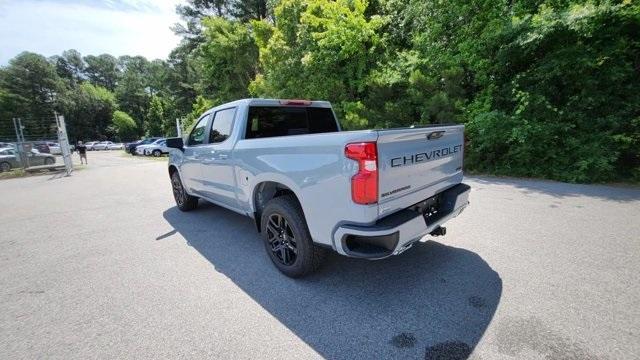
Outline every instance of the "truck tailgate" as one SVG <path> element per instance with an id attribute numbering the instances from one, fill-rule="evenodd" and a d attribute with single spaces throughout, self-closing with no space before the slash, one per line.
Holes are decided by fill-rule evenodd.
<path id="1" fill-rule="evenodd" d="M 435 126 L 420 128 L 414 128 L 379 130 L 377 144 L 378 149 L 379 187 L 379 215 L 385 215 L 408 207 L 432 196 L 447 188 L 462 182 L 464 125 L 453 125 L 451 126 Z"/>

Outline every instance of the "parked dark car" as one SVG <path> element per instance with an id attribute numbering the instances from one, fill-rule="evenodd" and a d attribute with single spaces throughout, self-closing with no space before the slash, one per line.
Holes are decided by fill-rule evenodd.
<path id="1" fill-rule="evenodd" d="M 8 171 L 14 168 L 20 167 L 21 165 L 16 156 L 16 150 L 13 148 L 0 148 L 0 172 Z M 28 154 L 28 163 L 30 166 L 47 165 L 53 165 L 56 161 L 54 156 L 49 154 L 44 154 L 33 148 Z"/>
<path id="2" fill-rule="evenodd" d="M 150 137 L 152 138 L 147 138 L 136 141 L 137 142 L 127 143 L 125 146 L 125 151 L 133 155 L 136 155 L 136 150 L 137 146 L 149 144 L 161 138 L 159 137 Z"/>

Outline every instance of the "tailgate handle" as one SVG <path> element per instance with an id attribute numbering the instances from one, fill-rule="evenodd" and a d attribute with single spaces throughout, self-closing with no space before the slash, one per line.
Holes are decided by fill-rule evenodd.
<path id="1" fill-rule="evenodd" d="M 427 135 L 427 139 L 429 140 L 433 140 L 441 138 L 444 135 L 445 131 L 435 131 L 433 132 L 432 132 Z"/>

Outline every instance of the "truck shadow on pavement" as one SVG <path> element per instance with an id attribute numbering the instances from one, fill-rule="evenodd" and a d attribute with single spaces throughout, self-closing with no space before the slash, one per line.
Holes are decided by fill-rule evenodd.
<path id="1" fill-rule="evenodd" d="M 171 241 L 175 232 L 183 236 L 186 241 L 212 264 L 215 270 L 225 275 L 272 315 L 322 356 L 330 359 L 387 358 L 463 359 L 469 356 L 491 322 L 501 297 L 502 281 L 498 274 L 478 255 L 468 250 L 452 247 L 433 241 L 418 244 L 402 255 L 379 261 L 353 259 L 331 254 L 320 271 L 306 278 L 294 280 L 286 277 L 277 271 L 266 254 L 262 240 L 256 230 L 252 220 L 211 204 L 201 201 L 198 209 L 186 214 L 174 207 L 164 211 L 163 216 L 175 229 L 167 234 L 159 234 L 158 241 Z"/>

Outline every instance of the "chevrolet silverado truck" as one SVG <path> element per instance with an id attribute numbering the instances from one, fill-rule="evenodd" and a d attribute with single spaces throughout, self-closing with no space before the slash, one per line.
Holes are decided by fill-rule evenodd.
<path id="1" fill-rule="evenodd" d="M 462 183 L 464 125 L 441 125 L 377 130 L 342 131 L 330 104 L 324 101 L 257 99 L 243 99 L 215 107 L 202 114 L 185 138 L 169 138 L 166 145 L 171 149 L 168 170 L 177 207 L 183 211 L 194 210 L 200 198 L 254 219 L 257 231 L 261 233 L 268 256 L 280 271 L 290 277 L 302 276 L 316 270 L 329 250 L 346 256 L 370 259 L 379 259 L 400 254 L 426 235 L 445 235 L 444 223 L 460 214 L 468 204 L 469 186 Z"/>

